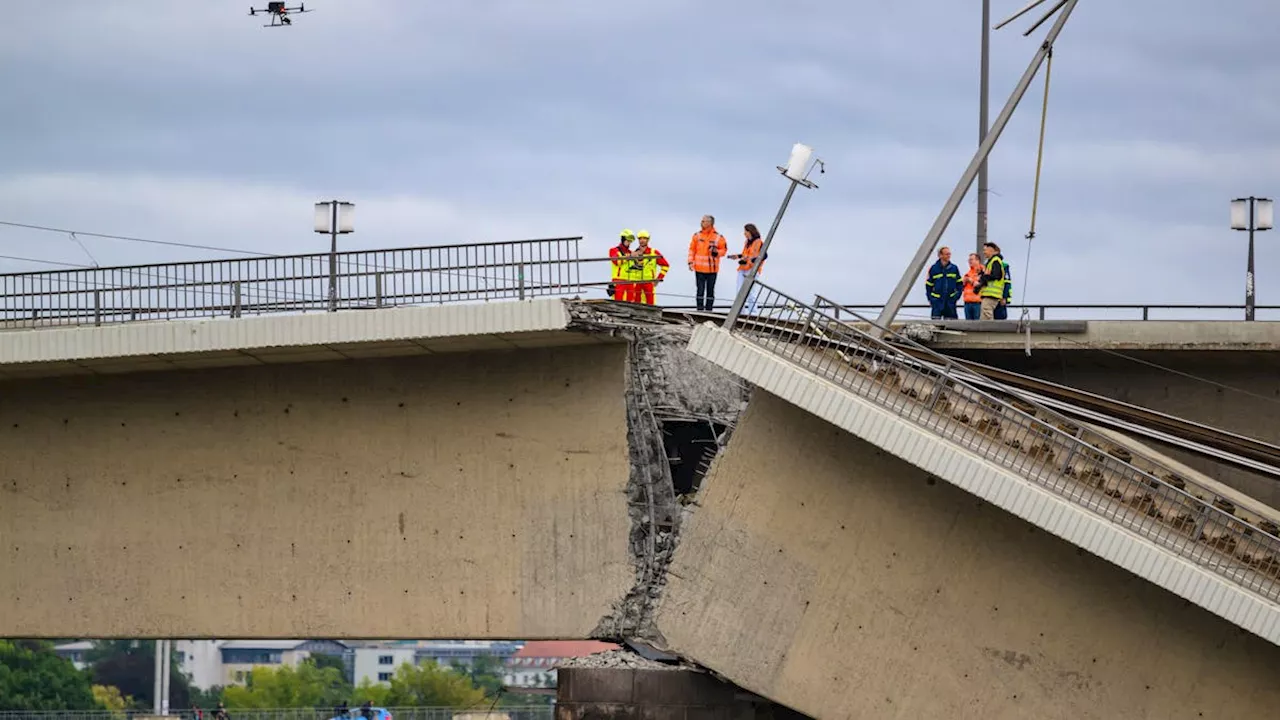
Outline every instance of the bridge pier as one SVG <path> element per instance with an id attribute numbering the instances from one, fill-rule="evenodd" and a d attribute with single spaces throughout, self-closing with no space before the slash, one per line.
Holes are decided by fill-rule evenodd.
<path id="1" fill-rule="evenodd" d="M 566 667 L 558 670 L 556 720 L 773 720 L 797 720 L 806 716 L 752 694 L 701 671 L 685 668 L 620 668 Z"/>

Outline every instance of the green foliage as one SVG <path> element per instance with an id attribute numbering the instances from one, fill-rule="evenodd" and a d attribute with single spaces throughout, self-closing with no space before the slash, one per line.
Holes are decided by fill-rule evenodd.
<path id="1" fill-rule="evenodd" d="M 352 694 L 351 705 L 358 706 L 367 701 L 376 707 L 388 707 L 391 689 L 387 684 L 371 682 L 366 676 L 359 685 L 355 687 Z"/>
<path id="2" fill-rule="evenodd" d="M 310 663 L 321 669 L 328 668 L 332 668 L 337 670 L 346 678 L 346 667 L 341 656 L 330 654 L 313 654 L 304 660 L 304 662 Z M 346 679 L 350 681 L 350 677 Z"/>
<path id="3" fill-rule="evenodd" d="M 216 707 L 217 703 L 223 701 L 224 688 L 221 686 L 212 686 L 208 690 L 192 687 L 190 693 L 190 699 L 191 707 L 196 707 L 204 709 L 212 708 Z"/>
<path id="4" fill-rule="evenodd" d="M 476 687 L 467 675 L 450 671 L 431 661 L 417 666 L 403 664 L 397 669 L 390 682 L 390 690 L 386 702 L 392 706 L 445 706 L 459 708 L 469 708 L 484 704 L 488 699 L 484 690 Z"/>
<path id="5" fill-rule="evenodd" d="M 553 697 L 543 695 L 529 695 L 505 691 L 504 672 L 505 668 L 501 661 L 491 656 L 481 656 L 476 658 L 471 665 L 456 663 L 452 666 L 454 671 L 469 677 L 474 686 L 483 690 L 489 698 L 498 698 L 497 707 L 526 707 L 551 705 Z"/>
<path id="6" fill-rule="evenodd" d="M 95 700 L 100 708 L 110 711 L 115 715 L 127 709 L 132 704 L 132 698 L 128 698 L 122 695 L 118 688 L 113 686 L 93 685 L 91 689 Z"/>
<path id="7" fill-rule="evenodd" d="M 0 641 L 0 710 L 88 710 L 97 707 L 88 677 L 73 666 L 71 662 L 56 655 L 50 643 L 39 641 Z"/>
<path id="8" fill-rule="evenodd" d="M 155 641 L 134 640 L 95 641 L 93 648 L 86 653 L 86 660 L 92 664 L 92 679 L 95 684 L 116 687 L 125 697 L 132 697 L 132 709 L 149 709 L 154 707 Z M 181 671 L 175 656 L 171 656 L 171 667 L 169 700 L 171 708 L 189 708 L 190 692 L 188 678 Z"/>
<path id="9" fill-rule="evenodd" d="M 224 688 L 223 699 L 228 709 L 311 707 L 328 707 L 335 706 L 350 695 L 351 688 L 340 671 L 331 667 L 319 668 L 314 663 L 304 662 L 297 666 L 257 667 L 251 670 L 245 687 L 232 686 Z"/>

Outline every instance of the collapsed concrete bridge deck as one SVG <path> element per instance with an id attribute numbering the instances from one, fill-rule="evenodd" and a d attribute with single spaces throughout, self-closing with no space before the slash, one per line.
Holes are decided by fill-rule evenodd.
<path id="1" fill-rule="evenodd" d="M 646 310 L 546 300 L 531 302 L 0 333 L 0 578 L 0 635 L 187 637 L 636 637 L 694 660 L 747 688 L 816 717 L 918 717 L 927 713 L 995 717 L 1243 716 L 1276 706 L 1280 647 L 897 456 L 786 400 L 787 387 L 749 383 L 684 349 L 696 330 Z M 713 453 L 687 455 L 698 471 L 679 489 L 663 429 L 704 423 L 714 430 Z"/>

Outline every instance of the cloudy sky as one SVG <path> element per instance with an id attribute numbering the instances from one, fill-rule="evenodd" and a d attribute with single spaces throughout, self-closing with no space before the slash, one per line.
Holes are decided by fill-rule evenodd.
<path id="1" fill-rule="evenodd" d="M 263 29 L 244 1 L 63 0 L 11 3 L 0 31 L 0 220 L 281 254 L 322 250 L 328 241 L 310 231 L 313 202 L 335 196 L 358 203 L 357 232 L 341 240 L 350 249 L 584 235 L 593 255 L 604 255 L 620 228 L 647 229 L 675 263 L 663 302 L 682 304 L 694 285 L 683 258 L 701 213 L 712 213 L 734 247 L 745 221 L 768 227 L 786 186 L 775 170 L 797 140 L 814 146 L 828 164 L 818 190 L 799 193 L 771 251 L 767 281 L 802 298 L 818 292 L 853 304 L 884 301 L 976 147 L 979 0 L 788 0 L 315 0 L 291 29 Z M 991 159 L 990 236 L 1002 244 L 1018 278 L 1017 297 L 1032 302 L 1242 302 L 1246 237 L 1228 230 L 1228 201 L 1237 195 L 1280 195 L 1280 56 L 1274 0 L 1083 0 L 1056 47 L 1037 241 L 1029 274 L 1024 271 L 1041 85 L 1035 84 Z M 84 238 L 88 253 L 66 235 L 0 226 L 0 254 L 70 263 L 118 264 L 228 256 L 210 251 Z M 1020 21 L 993 36 L 992 118 L 1037 47 Z M 1258 236 L 1259 302 L 1280 304 L 1280 231 Z M 975 243 L 972 191 L 943 241 L 966 251 Z M 0 260 L 0 273 L 47 268 L 21 260 Z M 995 0 L 994 16 L 1010 14 L 1023 0 Z M 721 294 L 734 283 L 726 268 Z"/>

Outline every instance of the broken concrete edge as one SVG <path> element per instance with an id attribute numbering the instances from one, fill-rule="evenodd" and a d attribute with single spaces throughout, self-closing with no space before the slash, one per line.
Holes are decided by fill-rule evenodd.
<path id="1" fill-rule="evenodd" d="M 626 487 L 626 499 L 631 524 L 629 547 L 635 570 L 635 583 L 598 623 L 589 636 L 593 639 L 617 642 L 639 641 L 661 650 L 667 645 L 654 617 L 667 583 L 667 572 L 679 542 L 683 521 L 692 508 L 677 497 L 663 436 L 663 420 L 687 421 L 692 419 L 723 427 L 709 461 L 727 442 L 752 389 L 737 377 L 687 351 L 693 327 L 691 322 L 673 322 L 651 308 L 613 303 L 565 303 L 570 315 L 568 330 L 615 336 L 628 342 L 625 401 L 629 455 L 629 475 Z"/>

